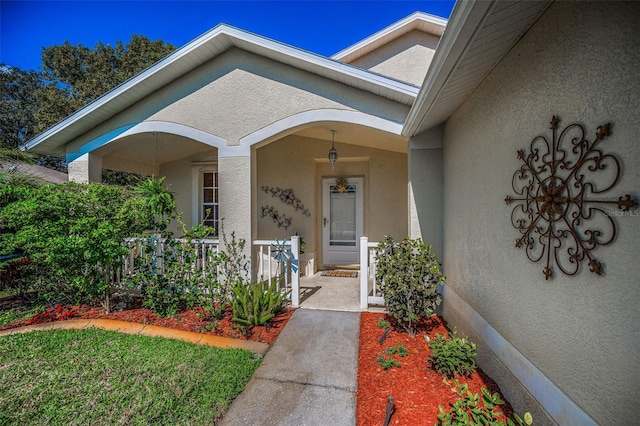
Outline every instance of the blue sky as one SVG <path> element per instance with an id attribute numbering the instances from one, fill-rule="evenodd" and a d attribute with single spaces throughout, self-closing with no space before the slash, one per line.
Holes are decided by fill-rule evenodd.
<path id="1" fill-rule="evenodd" d="M 112 44 L 119 39 L 126 43 L 134 33 L 154 39 L 160 39 L 180 47 L 220 23 L 224 23 L 320 54 L 329 56 L 351 45 L 418 10 L 448 18 L 455 2 L 451 1 L 219 1 L 146 1 L 142 0 L 82 1 L 34 1 L 28 0 L 10 1 L 0 0 L 0 62 L 24 69 L 37 69 L 40 65 L 41 47 L 62 44 L 67 40 L 72 44 L 80 43 L 93 48 L 98 41 Z"/>

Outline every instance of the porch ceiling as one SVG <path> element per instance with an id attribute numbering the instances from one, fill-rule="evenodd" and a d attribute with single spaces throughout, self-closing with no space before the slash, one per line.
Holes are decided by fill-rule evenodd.
<path id="1" fill-rule="evenodd" d="M 157 133 L 157 136 L 151 133 L 142 133 L 116 140 L 95 150 L 95 153 L 104 157 L 114 157 L 127 160 L 136 163 L 144 163 L 148 164 L 159 165 L 173 161 L 194 156 L 200 154 L 215 152 L 215 148 L 189 138 L 173 134 Z"/>
<path id="2" fill-rule="evenodd" d="M 408 139 L 400 136 L 363 126 L 328 124 L 316 126 L 295 132 L 296 135 L 308 138 L 331 141 L 332 137 L 331 130 L 336 130 L 335 138 L 335 142 L 401 153 L 408 153 Z"/>

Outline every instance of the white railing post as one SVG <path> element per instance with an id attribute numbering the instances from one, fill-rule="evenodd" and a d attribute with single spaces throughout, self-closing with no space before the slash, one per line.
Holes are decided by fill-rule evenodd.
<path id="1" fill-rule="evenodd" d="M 368 255 L 369 250 L 368 245 L 368 237 L 361 237 L 360 240 L 360 308 L 363 312 L 368 309 Z"/>
<path id="2" fill-rule="evenodd" d="M 294 262 L 297 264 L 297 268 L 292 268 L 291 284 L 292 288 L 291 299 L 291 306 L 296 309 L 299 305 L 299 294 L 300 296 L 299 287 L 300 266 L 299 257 L 299 236 L 291 236 L 291 252 L 293 256 L 292 263 Z"/>

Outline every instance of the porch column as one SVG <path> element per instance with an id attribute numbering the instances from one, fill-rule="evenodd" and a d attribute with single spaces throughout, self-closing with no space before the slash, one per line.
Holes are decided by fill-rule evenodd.
<path id="1" fill-rule="evenodd" d="M 422 133 L 411 139 L 408 154 L 409 194 L 409 234 L 411 238 L 422 238 L 425 243 L 431 245 L 434 253 L 441 261 L 443 253 L 443 226 L 444 228 L 442 181 L 443 172 L 442 167 L 442 128 L 436 127 Z"/>
<path id="2" fill-rule="evenodd" d="M 237 156 L 233 157 L 219 157 L 218 161 L 219 191 L 219 210 L 220 218 L 224 220 L 223 225 L 225 233 L 229 239 L 233 231 L 237 239 L 242 239 L 246 240 L 245 253 L 251 260 L 252 240 L 252 207 L 251 168 L 251 158 L 247 156 Z"/>
<path id="3" fill-rule="evenodd" d="M 68 178 L 70 182 L 84 183 L 95 182 L 102 182 L 102 157 L 98 155 L 90 153 L 86 153 L 72 161 L 68 165 Z"/>

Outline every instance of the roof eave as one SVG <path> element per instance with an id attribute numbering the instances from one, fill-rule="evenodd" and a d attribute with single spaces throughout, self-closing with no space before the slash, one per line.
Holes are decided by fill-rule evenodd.
<path id="1" fill-rule="evenodd" d="M 331 59 L 342 61 L 350 62 L 367 53 L 371 50 L 370 46 L 374 45 L 379 41 L 395 33 L 397 37 L 417 28 L 419 22 L 428 22 L 442 29 L 434 34 L 440 36 L 447 25 L 448 20 L 444 18 L 422 12 L 414 12 L 414 13 L 402 19 L 366 38 L 332 55 Z"/>
<path id="2" fill-rule="evenodd" d="M 449 75 L 464 53 L 475 32 L 492 6 L 492 2 L 468 2 L 458 1 L 455 6 L 450 17 L 449 22 L 437 48 L 423 84 L 414 104 L 410 110 L 401 134 L 406 137 L 414 136 L 435 100 L 439 92 L 445 85 Z"/>
<path id="3" fill-rule="evenodd" d="M 457 2 L 450 19 L 449 24 L 440 42 L 419 94 L 406 119 L 402 133 L 406 137 L 410 137 L 446 121 L 517 43 L 552 2 L 548 0 L 533 0 L 518 2 L 507 2 L 495 1 Z M 469 63 L 474 63 L 473 74 L 468 73 Z M 477 65 L 477 59 L 485 59 L 482 66 Z M 463 74 L 465 84 L 460 87 Z M 492 51 L 492 55 L 487 55 L 487 51 Z"/>
<path id="4" fill-rule="evenodd" d="M 233 46 L 280 61 L 285 61 L 299 68 L 361 88 L 363 82 L 374 88 L 378 94 L 406 105 L 412 105 L 419 91 L 418 87 L 340 62 L 223 24 L 222 23 L 166 57 L 40 134 L 25 144 L 25 149 L 43 153 L 60 153 L 60 148 L 70 140 L 78 136 L 96 125 L 84 124 L 83 119 L 93 116 L 99 125 L 127 107 L 140 100 L 184 74 L 180 69 L 178 62 L 187 57 L 191 58 L 196 66 L 206 63 Z M 133 95 L 128 101 L 122 101 L 122 95 L 129 93 Z M 194 55 L 196 50 L 206 50 L 207 55 Z M 145 90 L 140 83 L 149 83 Z"/>

